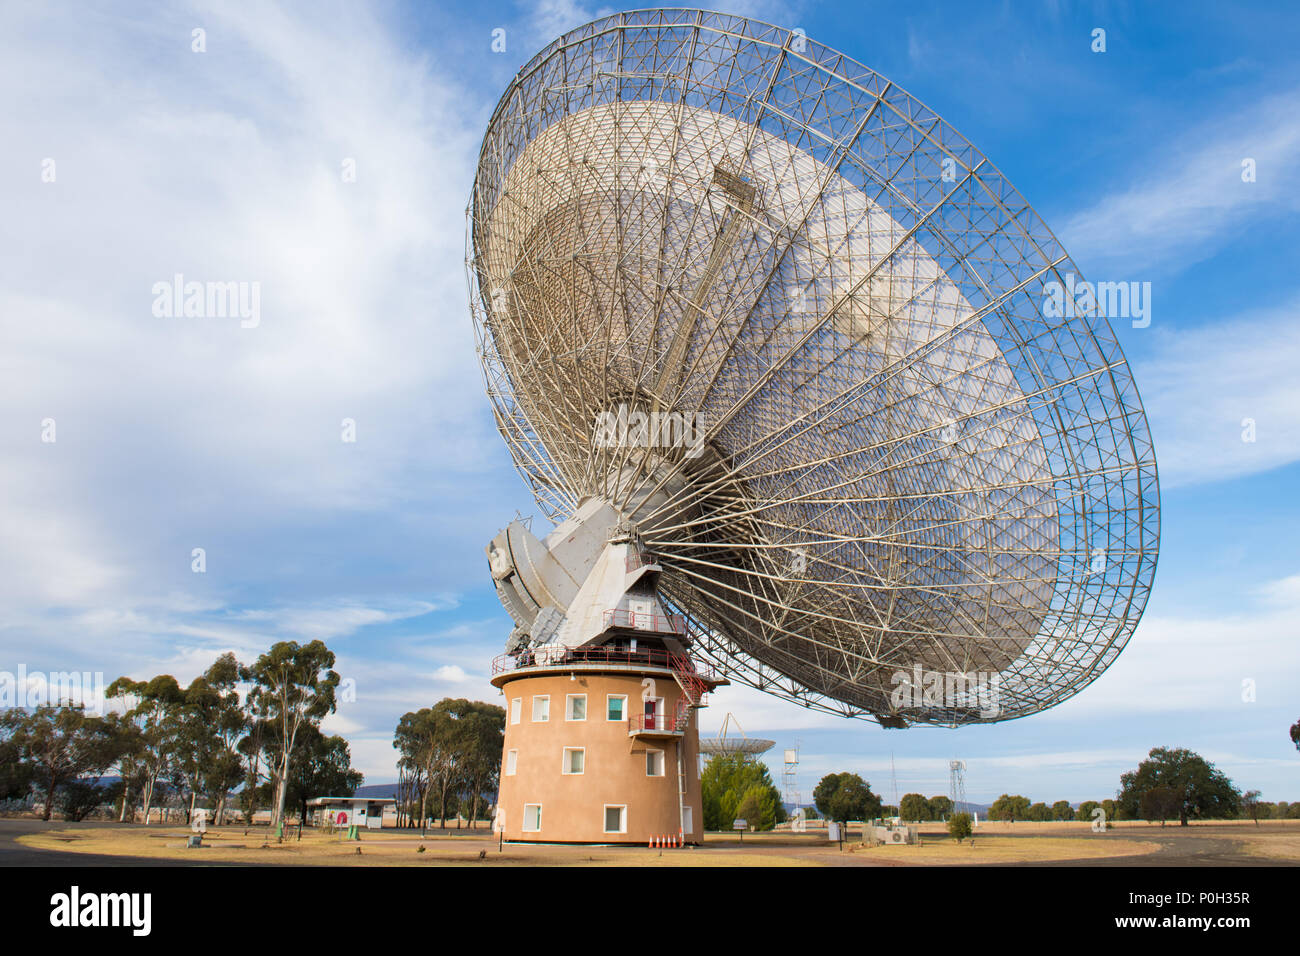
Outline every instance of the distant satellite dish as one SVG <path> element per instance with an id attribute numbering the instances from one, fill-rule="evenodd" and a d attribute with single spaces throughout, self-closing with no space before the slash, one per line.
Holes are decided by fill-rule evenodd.
<path id="1" fill-rule="evenodd" d="M 727 712 L 717 738 L 700 738 L 699 749 L 702 754 L 713 755 L 730 755 L 734 754 L 757 755 L 765 752 L 774 746 L 774 741 L 758 738 L 748 738 L 732 714 Z M 728 736 L 727 731 L 731 723 L 735 724 L 738 735 Z"/>

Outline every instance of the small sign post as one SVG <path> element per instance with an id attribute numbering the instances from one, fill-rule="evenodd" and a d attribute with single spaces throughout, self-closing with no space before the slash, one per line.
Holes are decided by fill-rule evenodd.
<path id="1" fill-rule="evenodd" d="M 740 842 L 743 842 L 743 833 L 747 828 L 748 825 L 745 819 L 738 818 L 733 821 L 733 830 L 740 831 Z"/>

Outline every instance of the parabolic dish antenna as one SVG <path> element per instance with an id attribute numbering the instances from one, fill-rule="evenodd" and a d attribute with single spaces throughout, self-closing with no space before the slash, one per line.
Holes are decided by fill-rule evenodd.
<path id="1" fill-rule="evenodd" d="M 667 9 L 617 13 L 563 35 L 523 66 L 497 106 L 483 143 L 470 207 L 468 270 L 482 365 L 498 425 L 542 511 L 561 526 L 545 540 L 503 534 L 490 550 L 499 593 L 519 625 L 509 648 L 591 646 L 595 603 L 579 613 L 572 602 L 615 524 L 626 535 L 627 563 L 653 561 L 665 621 L 685 620 L 683 644 L 726 677 L 815 708 L 892 725 L 978 723 L 1030 715 L 1069 698 L 1097 677 L 1127 644 L 1146 603 L 1158 552 L 1158 479 L 1147 421 L 1127 363 L 1095 296 L 1077 296 L 1079 271 L 1044 223 L 991 162 L 929 109 L 879 74 L 804 35 L 732 15 Z M 902 692 L 914 675 L 993 675 L 997 705 Z"/>
<path id="2" fill-rule="evenodd" d="M 754 756 L 761 754 L 772 748 L 776 742 L 767 739 L 746 737 L 740 723 L 729 712 L 725 717 L 717 737 L 702 737 L 699 741 L 699 749 L 702 754 L 713 756 L 721 755 L 725 756 L 739 754 Z M 737 734 L 728 735 L 729 725 L 733 723 L 736 725 Z"/>

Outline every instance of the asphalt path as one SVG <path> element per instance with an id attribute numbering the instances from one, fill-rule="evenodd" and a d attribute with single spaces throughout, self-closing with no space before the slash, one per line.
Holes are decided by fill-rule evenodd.
<path id="1" fill-rule="evenodd" d="M 70 823 L 58 820 L 48 822 L 30 819 L 0 819 L 0 867 L 85 867 L 138 866 L 142 867 L 240 865 L 233 863 L 221 863 L 208 860 L 180 860 L 36 849 L 17 843 L 19 837 L 48 830 L 71 831 L 100 829 L 120 826 L 121 824 L 106 822 Z"/>

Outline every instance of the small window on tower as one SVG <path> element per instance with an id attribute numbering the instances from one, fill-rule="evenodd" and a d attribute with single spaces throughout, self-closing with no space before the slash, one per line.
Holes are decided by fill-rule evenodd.
<path id="1" fill-rule="evenodd" d="M 652 750 L 648 750 L 646 756 L 646 772 L 647 776 L 664 776 L 664 755 L 662 751 Z"/>
<path id="2" fill-rule="evenodd" d="M 567 710 L 566 719 L 572 721 L 584 721 L 586 718 L 586 695 L 567 695 Z"/>
<path id="3" fill-rule="evenodd" d="M 604 808 L 605 814 L 605 821 L 604 832 L 609 833 L 626 833 L 626 806 L 607 806 Z"/>
<path id="4" fill-rule="evenodd" d="M 534 696 L 533 703 L 532 720 L 535 722 L 547 722 L 549 719 L 549 696 Z"/>
<path id="5" fill-rule="evenodd" d="M 625 719 L 625 708 L 626 696 L 609 696 L 607 699 L 607 719 L 611 721 L 621 721 Z"/>
<path id="6" fill-rule="evenodd" d="M 584 773 L 584 766 L 585 750 L 581 748 L 565 748 L 563 754 L 563 774 L 580 774 Z"/>

